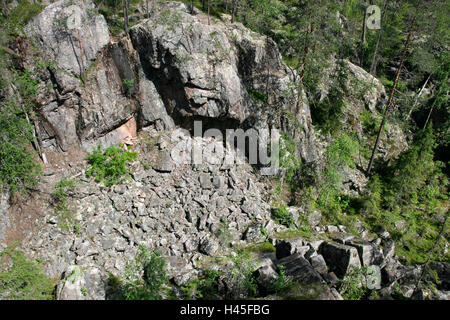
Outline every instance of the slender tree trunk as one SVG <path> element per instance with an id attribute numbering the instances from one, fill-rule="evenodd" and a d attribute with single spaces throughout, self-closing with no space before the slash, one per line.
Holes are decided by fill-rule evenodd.
<path id="1" fill-rule="evenodd" d="M 423 128 L 424 130 L 427 126 L 433 110 L 435 105 L 435 103 L 433 103 L 430 109 L 425 123 Z"/>
<path id="2" fill-rule="evenodd" d="M 304 50 L 304 54 L 303 56 L 301 65 L 297 66 L 297 73 L 300 66 L 301 69 L 299 81 L 300 83 L 300 89 L 297 100 L 296 110 L 296 114 L 298 114 L 302 106 L 302 92 L 303 82 L 306 70 L 307 56 L 309 52 L 309 37 L 312 32 L 312 27 L 311 22 L 308 26 L 307 31 L 304 47 L 303 52 Z M 309 20 L 310 16 L 308 16 Z"/>
<path id="3" fill-rule="evenodd" d="M 126 35 L 128 36 L 128 0 L 122 0 L 123 7 L 124 21 L 124 30 Z"/>
<path id="4" fill-rule="evenodd" d="M 306 36 L 304 48 L 304 55 L 302 61 L 301 67 L 300 80 L 302 84 L 305 74 L 306 67 L 307 57 L 309 50 L 309 44 L 310 46 L 309 39 L 310 35 L 312 32 L 312 27 L 311 23 L 309 23 Z"/>
<path id="5" fill-rule="evenodd" d="M 43 153 L 41 148 L 42 144 L 42 140 L 38 122 L 37 123 L 36 116 L 33 117 L 33 122 L 37 140 L 37 146 L 38 152 L 44 164 L 47 164 L 48 162 L 46 156 L 46 155 L 44 152 Z M 34 136 L 34 133 L 33 134 Z"/>
<path id="6" fill-rule="evenodd" d="M 80 49 L 80 62 L 81 64 L 80 77 L 82 80 L 84 85 L 86 85 L 85 80 L 83 74 L 85 70 L 84 61 L 83 63 L 83 58 L 84 54 L 83 49 L 80 32 L 80 31 L 77 27 L 77 36 Z"/>
<path id="7" fill-rule="evenodd" d="M 191 14 L 195 13 L 194 12 L 194 0 L 191 0 Z"/>
<path id="8" fill-rule="evenodd" d="M 367 10 L 366 12 L 367 6 L 367 1 L 364 1 L 364 7 L 363 22 L 361 39 L 361 43 L 360 62 L 360 67 L 364 68 L 363 67 L 363 63 L 365 51 L 364 47 L 366 42 L 366 26 Z"/>
<path id="9" fill-rule="evenodd" d="M 6 18 L 8 19 L 8 13 L 7 0 L 3 0 L 4 13 Z"/>
<path id="10" fill-rule="evenodd" d="M 0 46 L 0 49 L 11 55 L 15 57 L 23 60 L 25 58 L 20 55 L 16 53 L 12 50 L 9 48 L 4 46 Z"/>
<path id="11" fill-rule="evenodd" d="M 395 79 L 393 85 L 392 91 L 391 92 L 387 103 L 385 107 L 383 116 L 377 136 L 375 144 L 373 148 L 372 153 L 367 170 L 367 174 L 370 174 L 375 156 L 381 136 L 383 131 L 387 116 L 390 111 L 390 106 L 392 103 L 393 98 L 396 88 L 406 55 L 413 29 L 414 24 L 416 19 L 413 19 L 410 28 L 404 47 L 403 53 L 402 54 L 400 63 L 397 70 Z"/>
<path id="12" fill-rule="evenodd" d="M 366 27 L 367 10 L 367 1 L 364 1 L 364 6 L 363 25 L 361 38 L 361 42 L 364 44 L 366 41 L 366 31 L 367 25 Z"/>
<path id="13" fill-rule="evenodd" d="M 207 7 L 208 21 L 208 25 L 210 25 L 210 0 L 207 0 Z"/>
<path id="14" fill-rule="evenodd" d="M 231 23 L 234 23 L 235 19 L 236 9 L 236 0 L 232 0 L 232 16 Z"/>
<path id="15" fill-rule="evenodd" d="M 407 120 L 409 119 L 413 111 L 413 110 L 417 104 L 420 97 L 424 89 L 428 83 L 429 80 L 432 74 L 430 74 L 424 84 L 416 97 L 416 98 L 412 106 L 411 107 L 407 116 L 406 119 Z"/>
<path id="16" fill-rule="evenodd" d="M 423 128 L 424 130 L 427 126 L 430 119 L 432 113 L 435 107 L 440 95 L 444 93 L 446 95 L 448 95 L 448 86 L 442 87 L 442 83 L 435 95 L 435 99 L 430 109 L 425 123 Z M 447 83 L 448 79 L 448 72 L 447 74 L 443 81 L 446 83 Z M 444 90 L 441 88 L 446 88 L 447 90 L 447 92 L 441 92 Z"/>
<path id="17" fill-rule="evenodd" d="M 375 75 L 376 69 L 376 65 L 377 57 L 380 41 L 381 41 L 382 33 L 381 28 L 378 32 L 378 35 L 376 44 L 374 52 L 370 69 L 369 73 L 373 75 Z M 384 20 L 385 12 L 386 12 L 387 4 L 388 0 L 385 0 L 383 8 L 382 16 L 381 17 L 382 21 Z"/>

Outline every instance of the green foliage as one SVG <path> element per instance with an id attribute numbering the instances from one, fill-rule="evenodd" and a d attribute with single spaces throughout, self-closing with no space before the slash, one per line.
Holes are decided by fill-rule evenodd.
<path id="1" fill-rule="evenodd" d="M 174 32 L 176 28 L 181 26 L 181 16 L 179 12 L 178 11 L 174 13 L 173 11 L 170 11 L 170 9 L 166 9 L 160 13 L 159 19 L 161 24 L 164 25 L 168 26 L 168 30 Z"/>
<path id="2" fill-rule="evenodd" d="M 35 160 L 35 153 L 30 146 L 33 139 L 33 128 L 27 121 L 23 112 L 12 101 L 6 101 L 5 104 L 0 105 L 0 185 L 9 189 L 12 194 L 17 191 L 26 192 L 26 189 L 35 186 L 41 173 L 41 167 Z"/>
<path id="3" fill-rule="evenodd" d="M 296 154 L 295 149 L 295 141 L 291 137 L 283 135 L 281 137 L 281 141 L 279 153 L 280 161 L 280 166 L 286 170 L 285 178 L 288 183 L 292 182 L 295 175 L 301 167 L 301 158 Z"/>
<path id="4" fill-rule="evenodd" d="M 264 253 L 275 252 L 275 248 L 270 242 L 266 240 L 266 241 L 250 245 L 251 246 L 246 247 L 246 250 L 256 253 Z"/>
<path id="5" fill-rule="evenodd" d="M 127 167 L 127 163 L 137 159 L 137 153 L 135 152 L 124 151 L 121 147 L 110 146 L 103 151 L 102 152 L 100 143 L 87 158 L 88 161 L 91 166 L 86 172 L 87 177 L 95 176 L 95 180 L 98 182 L 104 181 L 105 186 L 109 186 L 121 183 L 125 178 L 129 177 L 130 173 Z"/>
<path id="6" fill-rule="evenodd" d="M 35 159 L 37 155 L 32 146 L 36 142 L 33 136 L 33 127 L 30 119 L 33 119 L 34 98 L 37 91 L 37 81 L 26 68 L 16 70 L 13 58 L 7 54 L 6 48 L 13 42 L 23 36 L 23 26 L 42 10 L 43 6 L 36 3 L 31 3 L 27 0 L 21 0 L 8 13 L 7 18 L 4 11 L 0 16 L 0 27 L 2 31 L 0 37 L 0 186 L 8 189 L 11 193 L 20 192 L 25 193 L 37 183 L 37 179 L 41 173 L 41 168 Z M 14 89 L 12 95 L 10 89 Z"/>
<path id="7" fill-rule="evenodd" d="M 383 171 L 379 170 L 379 174 L 372 176 L 369 182 L 367 191 L 362 197 L 361 213 L 369 230 L 375 231 L 381 226 L 385 227 L 396 241 L 396 254 L 406 263 L 424 263 L 429 256 L 434 260 L 446 260 L 442 255 L 444 251 L 444 241 L 440 242 L 434 252 L 430 252 L 440 230 L 448 201 L 448 179 L 441 171 L 443 165 L 437 161 L 433 161 L 434 155 L 433 151 L 434 139 L 432 132 L 432 124 L 427 129 L 417 135 L 409 149 L 402 153 L 394 163 Z M 395 223 L 401 220 L 405 221 L 405 225 L 403 229 L 396 228 Z"/>
<path id="8" fill-rule="evenodd" d="M 381 209 L 382 199 L 383 183 L 378 175 L 373 175 L 370 179 L 368 183 L 368 190 L 363 197 L 363 213 L 367 215 L 378 215 Z"/>
<path id="9" fill-rule="evenodd" d="M 346 84 L 347 78 L 348 76 L 346 66 L 343 62 L 339 62 L 336 70 L 336 74 L 332 75 L 338 85 L 330 88 L 326 97 L 322 100 L 317 102 L 312 110 L 311 116 L 314 123 L 325 133 L 332 133 L 340 130 L 342 126 L 342 122 L 341 119 L 345 105 L 345 101 L 344 98 L 347 93 Z"/>
<path id="10" fill-rule="evenodd" d="M 234 281 L 233 292 L 230 293 L 232 297 L 238 298 L 256 296 L 258 288 L 255 278 L 253 276 L 256 266 L 254 259 L 250 251 L 244 250 L 239 250 L 235 256 L 231 258 L 233 263 L 233 267 L 231 271 L 231 277 Z"/>
<path id="11" fill-rule="evenodd" d="M 245 4 L 248 10 L 247 9 L 243 18 L 246 25 L 252 29 L 263 34 L 267 34 L 278 27 L 279 27 L 279 22 L 277 19 L 280 13 L 281 8 L 281 4 L 279 1 L 267 0 L 257 0 L 249 2 Z"/>
<path id="12" fill-rule="evenodd" d="M 416 139 L 408 150 L 401 155 L 397 161 L 390 180 L 391 189 L 387 193 L 389 205 L 392 209 L 395 205 L 404 204 L 417 203 L 418 197 L 418 191 L 424 187 L 428 179 L 433 174 L 434 166 L 433 158 L 434 154 L 433 151 L 435 144 L 431 125 L 424 131 L 419 133 Z"/>
<path id="13" fill-rule="evenodd" d="M 269 286 L 269 292 L 274 292 L 272 293 L 279 294 L 285 292 L 286 290 L 292 286 L 293 282 L 286 275 L 285 270 L 285 266 L 281 265 L 278 266 L 279 271 L 279 275 L 277 279 Z"/>
<path id="14" fill-rule="evenodd" d="M 250 96 L 254 99 L 258 101 L 262 101 L 263 102 L 267 101 L 267 96 L 266 94 L 255 90 L 249 89 L 247 91 Z"/>
<path id="15" fill-rule="evenodd" d="M 94 0 L 95 3 L 98 9 L 98 13 L 101 14 L 104 16 L 107 23 L 110 31 L 113 36 L 118 36 L 125 31 L 124 30 L 123 4 L 121 0 Z M 139 4 L 143 2 L 140 0 L 128 0 L 129 11 L 129 15 L 137 9 Z M 131 27 L 140 21 L 137 19 L 130 19 L 128 23 L 130 28 Z M 97 13 L 95 10 L 88 10 L 88 15 L 92 17 L 93 15 Z M 156 1 L 150 1 L 150 9 L 151 11 L 152 2 Z M 143 14 L 141 17 L 144 18 Z"/>
<path id="16" fill-rule="evenodd" d="M 361 115 L 360 116 L 360 120 L 365 134 L 370 137 L 375 136 L 377 133 L 377 129 L 378 129 L 381 122 L 381 119 L 378 117 L 373 113 L 365 109 L 364 109 Z"/>
<path id="17" fill-rule="evenodd" d="M 228 222 L 225 220 L 221 220 L 219 224 L 219 227 L 216 235 L 219 241 L 223 246 L 227 247 L 229 246 L 232 239 L 232 236 L 228 226 Z"/>
<path id="18" fill-rule="evenodd" d="M 368 289 L 365 281 L 368 274 L 368 269 L 365 267 L 358 268 L 352 265 L 350 271 L 346 275 L 343 280 L 340 281 L 341 286 L 340 288 L 340 292 L 342 296 L 345 300 L 360 300 L 364 298 L 368 293 Z"/>
<path id="19" fill-rule="evenodd" d="M 74 220 L 74 213 L 69 207 L 69 193 L 72 192 L 78 180 L 72 179 L 63 178 L 56 184 L 54 189 L 51 195 L 52 204 L 54 208 L 54 212 L 55 216 L 59 219 L 59 226 L 64 229 L 68 231 L 73 231 L 78 234 L 80 227 Z"/>
<path id="20" fill-rule="evenodd" d="M 278 208 L 272 209 L 272 219 L 277 223 L 289 227 L 291 226 L 295 223 L 291 214 L 287 209 L 286 205 L 282 205 Z"/>
<path id="21" fill-rule="evenodd" d="M 16 249 L 18 243 L 13 243 L 0 253 L 0 299 L 5 300 L 53 300 L 54 284 L 52 280 L 44 275 L 42 267 L 37 262 L 30 260 L 20 251 Z"/>
<path id="22" fill-rule="evenodd" d="M 123 79 L 122 82 L 125 88 L 126 95 L 130 96 L 133 92 L 134 88 L 134 79 Z"/>
<path id="23" fill-rule="evenodd" d="M 123 299 L 128 300 L 160 300 L 167 296 L 168 292 L 168 279 L 166 267 L 167 263 L 158 251 L 151 252 L 141 246 L 135 260 L 127 266 L 124 279 L 124 283 L 121 289 Z"/>
<path id="24" fill-rule="evenodd" d="M 63 178 L 56 184 L 54 190 L 51 195 L 53 201 L 56 202 L 64 202 L 68 199 L 67 193 L 69 189 L 73 189 L 76 183 L 76 180 L 74 179 Z"/>
<path id="25" fill-rule="evenodd" d="M 218 299 L 218 278 L 222 275 L 222 271 L 210 269 L 204 269 L 201 277 L 190 281 L 184 286 L 183 285 L 181 289 L 183 293 L 183 297 L 190 300 L 197 299 L 209 300 L 214 299 Z"/>
<path id="26" fill-rule="evenodd" d="M 269 235 L 267 229 L 263 226 L 261 226 L 260 229 L 261 234 L 262 234 L 265 239 L 268 239 Z"/>
<path id="27" fill-rule="evenodd" d="M 323 208 L 332 208 L 341 207 L 339 196 L 343 177 L 341 172 L 347 168 L 355 168 L 354 159 L 359 147 L 358 142 L 352 137 L 346 134 L 342 134 L 332 142 L 326 149 L 325 153 L 327 164 L 321 174 L 320 180 L 320 194 L 318 200 L 319 205 Z"/>
<path id="28" fill-rule="evenodd" d="M 31 2 L 28 0 L 20 0 L 17 5 L 9 11 L 7 19 L 4 15 L 0 16 L 0 22 L 4 28 L 5 34 L 16 35 L 21 33 L 24 26 L 35 16 L 41 12 L 44 6 L 36 2 Z"/>

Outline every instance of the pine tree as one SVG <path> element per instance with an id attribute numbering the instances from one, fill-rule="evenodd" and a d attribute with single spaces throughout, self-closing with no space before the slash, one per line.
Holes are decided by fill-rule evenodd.
<path id="1" fill-rule="evenodd" d="M 426 129 L 418 133 L 416 139 L 408 150 L 402 154 L 396 162 L 392 178 L 389 184 L 390 188 L 392 202 L 390 206 L 397 205 L 407 205 L 415 202 L 417 198 L 417 192 L 425 185 L 427 180 L 431 177 L 435 166 L 433 161 L 435 144 L 432 126 L 431 123 Z"/>
<path id="2" fill-rule="evenodd" d="M 376 154 L 381 135 L 384 129 L 384 127 L 388 115 L 391 110 L 391 106 L 398 82 L 399 81 L 400 73 L 402 69 L 405 57 L 409 46 L 413 29 L 415 23 L 415 19 L 413 18 L 404 47 L 399 66 L 398 66 L 395 78 L 391 92 L 387 103 L 384 110 L 383 116 L 374 146 L 372 150 L 372 153 L 367 170 L 367 174 L 370 174 L 372 167 L 375 155 Z"/>

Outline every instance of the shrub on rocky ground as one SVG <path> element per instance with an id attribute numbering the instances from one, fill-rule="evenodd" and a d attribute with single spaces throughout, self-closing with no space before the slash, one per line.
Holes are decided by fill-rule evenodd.
<path id="1" fill-rule="evenodd" d="M 29 259 L 20 251 L 16 249 L 18 243 L 13 243 L 0 253 L 0 300 L 53 300 L 54 285 L 53 280 L 44 275 L 41 265 L 37 262 Z"/>
<path id="2" fill-rule="evenodd" d="M 131 174 L 127 167 L 128 163 L 137 159 L 137 153 L 135 152 L 124 151 L 121 144 L 119 147 L 111 146 L 102 151 L 100 143 L 87 158 L 88 161 L 91 166 L 86 172 L 87 177 L 94 176 L 96 181 L 99 182 L 104 181 L 105 186 L 117 184 L 121 182 Z"/>

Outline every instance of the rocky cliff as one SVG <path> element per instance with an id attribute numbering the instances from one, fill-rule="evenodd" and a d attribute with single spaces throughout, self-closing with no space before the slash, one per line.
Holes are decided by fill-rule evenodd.
<path id="1" fill-rule="evenodd" d="M 285 65 L 275 43 L 271 39 L 252 32 L 241 24 L 215 20 L 210 24 L 204 14 L 181 3 L 169 2 L 154 6 L 149 18 L 141 21 L 130 29 L 129 36 L 117 39 L 110 35 L 107 24 L 90 0 L 61 0 L 49 5 L 26 26 L 30 41 L 27 58 L 28 68 L 40 77 L 38 118 L 41 146 L 48 159 L 39 192 L 25 202 L 0 199 L 1 220 L 0 237 L 3 246 L 14 240 L 21 240 L 21 248 L 32 257 L 43 259 L 47 275 L 61 280 L 56 294 L 59 299 L 106 299 L 110 275 L 120 276 L 129 261 L 133 260 L 140 246 L 160 250 L 168 259 L 170 277 L 178 287 L 198 276 L 209 257 L 233 255 L 233 251 L 268 237 L 276 249 L 275 253 L 258 255 L 255 270 L 261 293 L 271 280 L 278 278 L 281 264 L 291 280 L 315 286 L 313 298 L 342 299 L 336 289 L 339 282 L 353 267 L 367 266 L 373 270 L 370 285 L 388 298 L 397 279 L 408 296 L 421 269 L 405 268 L 394 260 L 394 243 L 388 234 L 370 235 L 361 228 L 359 237 L 346 233 L 343 226 L 320 226 L 321 214 L 294 207 L 289 208 L 297 219 L 304 216 L 314 231 L 315 239 L 274 235 L 288 229 L 271 220 L 271 185 L 248 164 L 226 166 L 208 161 L 201 165 L 176 165 L 169 155 L 174 133 L 187 149 L 194 143 L 205 145 L 211 142 L 211 138 L 193 137 L 191 133 L 194 120 L 201 120 L 205 129 L 248 129 L 279 128 L 295 139 L 296 152 L 306 163 L 320 162 L 326 139 L 318 138 L 312 124 L 308 98 L 294 85 L 295 73 Z M 111 187 L 104 187 L 86 176 L 85 154 L 100 142 L 105 147 L 123 142 L 138 151 L 138 160 L 132 164 L 133 180 Z M 363 70 L 346 61 L 350 80 L 347 84 L 351 92 L 354 82 L 372 82 L 371 90 L 350 93 L 343 123 L 363 129 L 361 124 L 350 120 L 366 110 L 376 115 L 385 95 L 382 84 Z M 70 217 L 56 215 L 49 198 L 53 185 L 63 177 L 79 178 L 78 184 L 71 190 Z M 225 277 L 220 280 L 224 297 L 234 297 L 232 280 Z M 404 139 L 395 139 L 394 155 L 385 148 L 385 157 L 395 156 L 405 145 Z M 324 99 L 333 83 L 325 79 L 321 91 Z M 291 296 L 303 296 L 304 292 L 293 292 Z M 448 291 L 448 282 L 438 288 Z M 449 270 L 439 264 L 435 269 Z M 25 218 L 18 223 L 17 216 Z"/>
<path id="2" fill-rule="evenodd" d="M 295 88 L 292 75 L 283 62 L 274 42 L 247 29 L 240 24 L 231 24 L 218 21 L 209 26 L 205 16 L 196 10 L 192 15 L 185 4 L 171 2 L 154 9 L 150 18 L 141 22 L 130 30 L 131 41 L 126 38 L 110 41 L 108 29 L 103 17 L 95 13 L 92 2 L 61 1 L 49 6 L 27 26 L 27 31 L 37 47 L 29 61 L 39 60 L 48 68 L 42 75 L 41 108 L 41 123 L 44 149 L 65 151 L 73 145 L 88 150 L 99 141 L 107 145 L 116 143 L 126 137 L 116 129 L 133 118 L 139 130 L 152 125 L 161 130 L 173 129 L 175 125 L 190 129 L 193 119 L 203 119 L 212 127 L 245 128 L 292 127 L 291 121 L 280 110 L 294 115 L 299 94 Z M 318 151 L 315 145 L 308 104 L 304 102 L 295 122 L 302 124 L 302 130 L 291 128 L 291 134 L 299 138 L 299 153 L 308 161 L 317 159 Z M 71 28 L 71 20 L 81 19 L 82 28 Z M 250 93 L 259 93 L 263 98 L 257 99 Z"/>

